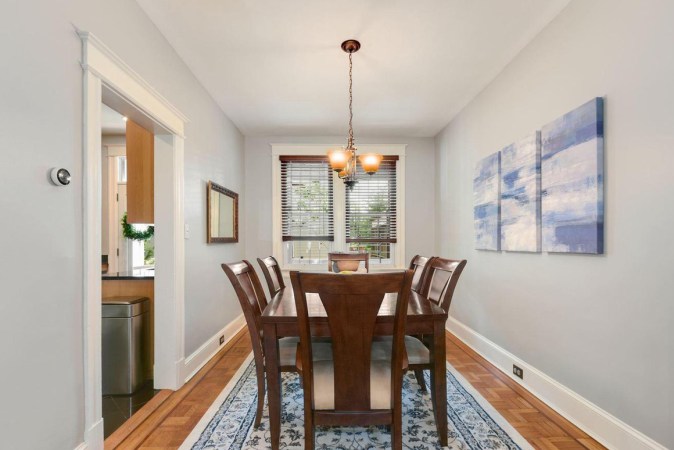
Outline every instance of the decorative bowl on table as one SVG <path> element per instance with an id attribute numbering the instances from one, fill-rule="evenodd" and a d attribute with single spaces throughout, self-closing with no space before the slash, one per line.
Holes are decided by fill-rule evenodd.
<path id="1" fill-rule="evenodd" d="M 346 271 L 354 272 L 358 270 L 361 261 L 355 260 L 340 260 L 333 262 L 334 266 L 333 265 L 333 270 L 338 273 Z"/>

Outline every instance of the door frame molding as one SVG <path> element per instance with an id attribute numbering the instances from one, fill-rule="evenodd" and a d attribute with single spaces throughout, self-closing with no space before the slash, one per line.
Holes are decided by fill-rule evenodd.
<path id="1" fill-rule="evenodd" d="M 176 390 L 183 384 L 182 369 L 184 365 L 184 203 L 184 130 L 188 119 L 155 90 L 102 42 L 89 32 L 77 30 L 82 43 L 81 65 L 83 70 L 83 182 L 82 186 L 83 230 L 83 341 L 84 371 L 84 441 L 88 449 L 103 449 L 101 346 L 101 108 L 103 93 L 109 91 L 141 113 L 162 132 L 155 136 L 155 142 L 162 141 L 164 148 L 172 148 L 171 157 L 162 160 L 163 169 L 170 168 L 169 173 L 164 176 L 162 190 L 155 190 L 155 204 L 160 210 L 154 221 L 163 224 L 163 230 L 157 230 L 155 237 L 158 249 L 163 248 L 164 257 L 157 252 L 157 260 L 160 265 L 155 277 L 155 388 Z M 172 189 L 163 189 L 170 184 Z"/>
<path id="2" fill-rule="evenodd" d="M 110 255 L 112 243 L 114 242 L 118 243 L 119 237 L 119 232 L 112 225 L 122 218 L 118 218 L 118 207 L 117 200 L 119 192 L 117 158 L 125 154 L 125 144 L 102 144 L 102 147 L 106 149 L 102 158 L 107 158 L 108 174 L 107 172 L 108 184 L 107 188 L 108 194 L 108 211 L 103 211 L 103 214 L 108 214 L 109 221 L 108 226 L 108 271 L 113 273 L 119 271 L 119 255 Z M 109 219 L 113 217 L 115 220 Z M 123 148 L 123 151 L 118 150 Z"/>

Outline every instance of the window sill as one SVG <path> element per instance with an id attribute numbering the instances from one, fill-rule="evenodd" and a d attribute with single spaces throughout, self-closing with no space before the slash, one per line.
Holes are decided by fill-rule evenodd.
<path id="1" fill-rule="evenodd" d="M 282 270 L 282 273 L 286 274 L 292 271 L 299 271 L 310 272 L 323 273 L 327 272 L 327 265 L 320 264 L 322 265 L 306 265 L 290 266 L 286 265 Z M 388 272 L 406 270 L 408 267 L 399 267 L 391 265 L 382 266 L 370 267 L 370 273 Z"/>

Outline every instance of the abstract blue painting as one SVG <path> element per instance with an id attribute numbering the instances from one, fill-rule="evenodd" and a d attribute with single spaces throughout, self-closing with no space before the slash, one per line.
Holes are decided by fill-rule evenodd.
<path id="1" fill-rule="evenodd" d="M 603 250 L 604 207 L 603 200 L 603 151 L 604 129 L 603 98 L 596 98 L 547 125 L 542 128 L 541 172 L 542 180 L 542 230 L 543 250 L 551 252 L 602 254 Z"/>
<path id="2" fill-rule="evenodd" d="M 500 151 L 479 161 L 476 167 L 473 180 L 474 198 L 474 221 L 476 249 L 487 250 L 500 250 Z"/>
<path id="3" fill-rule="evenodd" d="M 501 152 L 501 250 L 529 252 L 540 252 L 541 244 L 540 209 L 540 194 L 541 190 L 540 177 L 540 157 L 541 139 L 538 131 L 506 147 Z"/>

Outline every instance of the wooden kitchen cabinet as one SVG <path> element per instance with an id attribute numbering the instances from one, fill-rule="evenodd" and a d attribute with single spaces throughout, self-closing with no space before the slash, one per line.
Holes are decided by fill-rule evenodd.
<path id="1" fill-rule="evenodd" d="M 127 223 L 154 224 L 154 134 L 131 120 L 126 121 L 126 147 L 127 169 Z"/>

